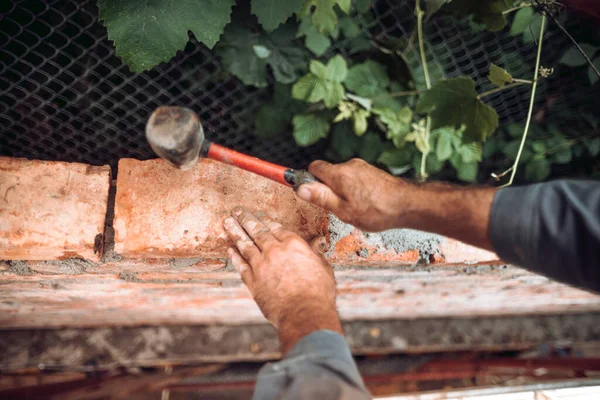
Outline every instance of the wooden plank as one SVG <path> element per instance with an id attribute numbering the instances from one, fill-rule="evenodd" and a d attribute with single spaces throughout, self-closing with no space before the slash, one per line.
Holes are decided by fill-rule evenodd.
<path id="1" fill-rule="evenodd" d="M 264 323 L 264 319 L 249 293 L 235 272 L 219 271 L 203 273 L 186 272 L 177 274 L 157 272 L 106 274 L 50 275 L 18 275 L 7 273 L 0 275 L 0 324 L 4 329 L 198 324 L 232 324 Z M 341 270 L 336 271 L 339 292 L 338 307 L 344 321 L 400 319 L 439 318 L 460 318 L 480 316 L 516 316 L 520 315 L 594 312 L 600 310 L 600 296 L 553 282 L 543 277 L 515 268 L 487 267 Z"/>

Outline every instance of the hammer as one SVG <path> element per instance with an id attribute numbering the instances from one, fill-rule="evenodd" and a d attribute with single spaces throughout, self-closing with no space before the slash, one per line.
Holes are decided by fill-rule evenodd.
<path id="1" fill-rule="evenodd" d="M 254 173 L 295 189 L 302 184 L 318 181 L 312 174 L 304 170 L 295 170 L 259 159 L 227 148 L 205 140 L 204 131 L 198 115 L 191 110 L 183 107 L 160 106 L 151 114 L 146 126 L 146 137 L 153 151 L 160 157 L 175 167 L 184 170 L 189 170 L 197 163 L 200 157 L 205 157 L 232 165 Z"/>

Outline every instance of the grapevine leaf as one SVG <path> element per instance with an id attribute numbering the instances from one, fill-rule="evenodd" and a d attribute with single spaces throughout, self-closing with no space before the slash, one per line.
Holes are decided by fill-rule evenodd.
<path id="1" fill-rule="evenodd" d="M 454 0 L 445 6 L 444 5 L 444 10 L 462 16 L 472 15 L 474 23 L 484 24 L 489 31 L 494 31 L 494 32 L 502 30 L 506 24 L 506 20 L 502 12 L 509 8 L 509 3 L 504 0 L 488 0 L 484 1 L 478 0 Z"/>
<path id="2" fill-rule="evenodd" d="M 234 0 L 211 1 L 205 0 L 181 0 L 177 2 L 173 2 L 168 6 L 163 2 L 158 1 L 142 0 L 134 2 L 115 0 L 98 0 L 99 18 L 107 28 L 109 40 L 113 41 L 116 49 L 116 53 L 129 67 L 132 72 L 142 72 L 170 59 L 180 50 L 183 50 L 188 41 L 188 31 L 192 31 L 198 41 L 204 43 L 209 49 L 215 45 L 229 20 Z"/>
<path id="3" fill-rule="evenodd" d="M 557 164 L 568 164 L 572 159 L 572 155 L 573 155 L 571 147 L 568 145 L 564 145 L 559 147 L 559 148 L 556 152 L 552 154 L 552 161 Z"/>
<path id="4" fill-rule="evenodd" d="M 596 157 L 600 152 L 600 137 L 592 137 L 594 138 L 584 139 L 583 142 L 589 153 L 592 157 Z"/>
<path id="5" fill-rule="evenodd" d="M 426 4 L 426 15 L 427 19 L 431 18 L 433 15 L 439 11 L 439 9 L 447 3 L 451 2 L 453 0 L 428 0 Z"/>
<path id="6" fill-rule="evenodd" d="M 481 161 L 482 157 L 482 147 L 480 143 L 469 143 L 459 146 L 458 152 L 462 158 L 464 163 L 472 163 L 476 162 Z"/>
<path id="7" fill-rule="evenodd" d="M 355 5 L 356 9 L 360 12 L 363 13 L 369 10 L 370 7 L 373 0 L 356 0 Z"/>
<path id="8" fill-rule="evenodd" d="M 354 38 L 359 35 L 361 31 L 359 25 L 355 22 L 353 18 L 349 17 L 342 17 L 339 22 L 338 25 L 341 31 L 346 38 Z"/>
<path id="9" fill-rule="evenodd" d="M 361 139 L 354 133 L 352 128 L 349 123 L 345 122 L 334 125 L 332 133 L 330 145 L 340 157 L 343 160 L 347 160 L 355 156 L 361 145 Z"/>
<path id="10" fill-rule="evenodd" d="M 431 136 L 437 136 L 436 150 L 436 154 L 439 161 L 444 161 L 449 160 L 453 153 L 453 138 L 456 134 L 457 131 L 453 128 L 444 127 L 431 132 Z"/>
<path id="11" fill-rule="evenodd" d="M 513 140 L 504 146 L 502 150 L 505 156 L 511 160 L 511 161 L 515 161 L 518 153 L 518 150 L 520 146 L 521 140 Z M 533 152 L 529 146 L 525 145 L 518 164 L 524 164 L 528 162 L 531 158 L 533 156 Z"/>
<path id="12" fill-rule="evenodd" d="M 254 46 L 261 46 L 260 37 L 248 30 L 236 24 L 229 24 L 226 28 L 221 40 L 215 50 L 220 57 L 223 67 L 242 81 L 244 84 L 259 87 L 267 87 L 267 82 L 266 67 L 267 63 L 266 59 L 258 57 L 255 53 Z"/>
<path id="13" fill-rule="evenodd" d="M 291 15 L 302 8 L 303 0 L 288 0 L 284 1 L 278 0 L 252 0 L 251 5 L 252 13 L 256 15 L 260 23 L 266 31 L 272 31 L 288 19 Z"/>
<path id="14" fill-rule="evenodd" d="M 300 12 L 300 17 L 305 17 L 311 15 L 313 25 L 317 28 L 320 33 L 325 34 L 331 33 L 335 30 L 338 20 L 334 8 L 337 0 L 306 0 L 302 9 Z"/>
<path id="15" fill-rule="evenodd" d="M 294 116 L 292 121 L 294 129 L 293 135 L 297 144 L 304 147 L 312 145 L 316 143 L 321 139 L 327 137 L 330 126 L 327 118 L 318 114 L 300 114 Z"/>
<path id="16" fill-rule="evenodd" d="M 412 109 L 405 107 L 396 113 L 394 110 L 388 108 L 380 109 L 373 109 L 373 112 L 378 115 L 380 120 L 388 129 L 386 135 L 387 139 L 393 139 L 404 136 L 410 131 L 412 119 Z"/>
<path id="17" fill-rule="evenodd" d="M 505 127 L 505 128 L 511 137 L 516 138 L 522 137 L 524 132 L 524 127 L 520 125 L 516 124 L 511 124 Z"/>
<path id="18" fill-rule="evenodd" d="M 407 49 L 405 53 L 406 64 L 409 69 L 416 88 L 418 90 L 427 90 L 419 49 L 413 46 Z M 445 77 L 445 72 L 444 67 L 440 61 L 439 55 L 447 51 L 446 49 L 442 50 L 440 46 L 433 45 L 427 41 L 424 43 L 425 51 L 427 57 L 428 71 L 430 76 L 430 80 L 434 83 Z"/>
<path id="19" fill-rule="evenodd" d="M 550 164 L 546 158 L 542 157 L 536 157 L 528 163 L 525 168 L 525 176 L 527 180 L 536 182 L 544 180 L 550 176 L 551 170 Z"/>
<path id="20" fill-rule="evenodd" d="M 350 13 L 351 7 L 351 0 L 337 0 L 337 3 L 340 8 L 343 12 L 347 14 Z"/>
<path id="21" fill-rule="evenodd" d="M 347 89 L 363 97 L 372 98 L 380 94 L 385 91 L 389 83 L 389 78 L 383 66 L 376 62 L 369 60 L 365 62 L 354 66 L 349 71 L 344 83 Z"/>
<path id="22" fill-rule="evenodd" d="M 379 156 L 378 162 L 385 165 L 389 167 L 402 167 L 410 165 L 411 161 L 413 157 L 413 152 L 407 147 L 399 149 L 397 148 L 386 150 Z"/>
<path id="23" fill-rule="evenodd" d="M 571 67 L 579 67 L 587 65 L 587 61 L 576 46 L 572 46 L 562 57 L 560 60 L 560 63 Z M 579 45 L 589 58 L 592 59 L 597 52 L 599 48 L 589 44 L 583 43 Z"/>
<path id="24" fill-rule="evenodd" d="M 271 55 L 271 51 L 267 48 L 265 46 L 259 45 L 253 45 L 252 47 L 254 52 L 257 57 L 263 59 L 267 58 Z"/>
<path id="25" fill-rule="evenodd" d="M 339 55 L 330 60 L 326 66 L 319 61 L 313 59 L 310 64 L 310 72 L 298 80 L 292 89 L 292 96 L 297 99 L 306 101 L 310 103 L 316 103 L 322 100 L 327 108 L 333 108 L 337 106 L 344 97 L 345 93 L 344 88 L 340 82 L 344 79 L 347 73 L 347 66 L 345 60 Z"/>
<path id="26" fill-rule="evenodd" d="M 384 144 L 378 134 L 371 132 L 369 132 L 362 137 L 361 145 L 358 153 L 359 157 L 366 161 L 370 163 L 376 162 L 380 155 L 383 149 Z"/>
<path id="27" fill-rule="evenodd" d="M 367 120 L 370 115 L 368 111 L 363 109 L 359 109 L 354 113 L 353 118 L 354 126 L 354 130 L 357 136 L 362 136 L 366 132 L 368 125 Z"/>
<path id="28" fill-rule="evenodd" d="M 592 67 L 590 66 L 588 70 L 588 76 L 592 85 L 593 85 L 599 81 L 600 79 Z M 600 57 L 599 57 L 595 59 L 594 58 L 593 63 L 596 68 L 596 69 L 600 70 Z"/>
<path id="29" fill-rule="evenodd" d="M 538 42 L 539 38 L 542 21 L 542 17 L 538 15 L 533 18 L 533 19 L 527 29 L 523 33 L 523 43 L 531 43 Z M 544 33 L 548 29 L 548 25 L 546 23 Z"/>
<path id="30" fill-rule="evenodd" d="M 535 13 L 533 7 L 526 7 L 521 9 L 516 12 L 512 23 L 510 31 L 510 35 L 515 36 L 522 35 L 529 27 L 534 17 Z"/>
<path id="31" fill-rule="evenodd" d="M 472 162 L 468 163 L 463 161 L 462 157 L 458 153 L 454 153 L 452 157 L 450 158 L 450 162 L 457 172 L 457 176 L 461 181 L 470 182 L 477 182 L 478 166 L 478 162 Z"/>
<path id="32" fill-rule="evenodd" d="M 228 25 L 216 49 L 224 68 L 237 77 L 245 84 L 260 87 L 267 87 L 267 76 L 266 65 L 270 66 L 276 81 L 283 83 L 293 83 L 305 69 L 306 51 L 295 43 L 295 36 L 294 27 L 290 24 L 282 25 L 269 35 L 257 34 L 239 25 L 233 23 Z"/>
<path id="33" fill-rule="evenodd" d="M 491 83 L 499 87 L 503 87 L 508 84 L 509 84 L 513 81 L 513 77 L 507 71 L 500 67 L 491 63 L 488 77 Z"/>
<path id="34" fill-rule="evenodd" d="M 275 84 L 274 97 L 272 101 L 261 106 L 258 110 L 254 124 L 255 130 L 254 132 L 256 136 L 267 138 L 275 137 L 285 130 L 291 123 L 293 115 L 300 112 L 304 109 L 304 105 L 300 102 L 291 98 L 290 85 Z"/>
<path id="35" fill-rule="evenodd" d="M 330 59 L 326 67 L 326 72 L 325 79 L 330 81 L 339 83 L 343 82 L 346 78 L 348 71 L 347 64 L 344 58 L 340 55 L 337 55 L 331 59 Z"/>
<path id="36" fill-rule="evenodd" d="M 305 41 L 305 46 L 312 52 L 317 56 L 322 56 L 327 50 L 330 47 L 331 43 L 330 39 L 326 36 L 320 33 L 315 30 L 306 34 Z"/>
<path id="37" fill-rule="evenodd" d="M 464 135 L 466 141 L 483 141 L 497 128 L 499 120 L 495 110 L 478 99 L 475 89 L 475 83 L 471 78 L 462 76 L 437 82 L 432 88 L 420 96 L 417 111 L 421 113 L 428 113 L 432 119 L 432 129 L 449 126 L 459 129 L 463 124 L 465 127 Z"/>

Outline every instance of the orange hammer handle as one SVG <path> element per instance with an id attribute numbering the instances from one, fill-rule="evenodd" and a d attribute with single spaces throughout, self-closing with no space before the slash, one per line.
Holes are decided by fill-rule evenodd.
<path id="1" fill-rule="evenodd" d="M 250 156 L 227 148 L 214 143 L 210 143 L 204 149 L 206 157 L 232 165 L 254 173 L 290 187 L 296 187 L 303 183 L 318 181 L 311 174 L 305 171 L 297 171 Z"/>

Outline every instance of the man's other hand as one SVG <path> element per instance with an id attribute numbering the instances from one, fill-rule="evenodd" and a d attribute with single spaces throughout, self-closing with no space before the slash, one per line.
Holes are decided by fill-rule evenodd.
<path id="1" fill-rule="evenodd" d="M 401 211 L 401 203 L 408 203 L 406 197 L 415 191 L 416 185 L 390 175 L 360 159 L 354 159 L 342 164 L 333 165 L 324 161 L 314 161 L 308 170 L 324 183 L 311 183 L 301 185 L 297 191 L 297 196 L 306 201 L 322 207 L 332 212 L 343 221 L 365 231 L 380 231 L 398 227 L 398 218 Z"/>
<path id="2" fill-rule="evenodd" d="M 303 337 L 317 330 L 326 329 L 342 333 L 341 327 L 335 304 L 336 289 L 334 275 L 331 267 L 321 254 L 317 254 L 303 239 L 263 213 L 253 213 L 241 208 L 236 208 L 224 222 L 225 230 L 236 246 L 228 250 L 229 258 L 253 296 L 265 317 L 278 330 L 284 354 Z"/>

